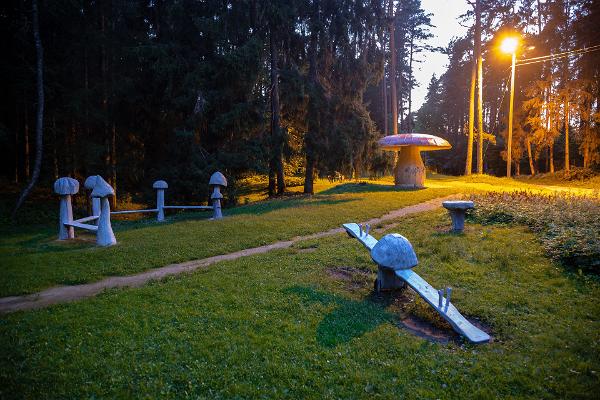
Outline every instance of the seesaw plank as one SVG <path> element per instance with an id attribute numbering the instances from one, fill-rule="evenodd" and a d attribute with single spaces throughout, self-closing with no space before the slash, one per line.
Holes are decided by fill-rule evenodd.
<path id="1" fill-rule="evenodd" d="M 404 270 L 396 270 L 395 274 L 404 281 L 416 292 L 446 320 L 450 323 L 453 329 L 473 343 L 481 343 L 490 341 L 490 336 L 470 323 L 457 309 L 451 302 L 449 304 L 444 297 L 442 303 L 442 308 L 439 307 L 439 295 L 436 289 L 434 288 L 416 273 L 409 268 Z M 378 240 L 361 229 L 359 225 L 355 223 L 348 223 L 343 225 L 349 235 L 355 238 L 370 251 L 371 251 L 378 241 Z"/>
<path id="2" fill-rule="evenodd" d="M 490 336 L 470 323 L 456 308 L 450 301 L 449 305 L 444 297 L 441 309 L 439 306 L 439 295 L 436 289 L 429 284 L 414 271 L 408 269 L 406 270 L 396 270 L 395 274 L 402 279 L 447 321 L 451 324 L 455 331 L 464 336 L 473 343 L 482 343 L 490 340 Z"/>

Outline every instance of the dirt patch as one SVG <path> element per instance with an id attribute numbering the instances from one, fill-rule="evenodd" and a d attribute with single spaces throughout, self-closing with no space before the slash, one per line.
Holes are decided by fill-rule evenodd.
<path id="1" fill-rule="evenodd" d="M 336 267 L 328 268 L 327 271 L 328 275 L 332 278 L 338 280 L 350 281 L 351 280 L 358 277 L 363 278 L 371 278 L 371 271 L 364 270 L 357 268 L 346 266 L 342 266 L 340 267 Z"/>
<path id="2" fill-rule="evenodd" d="M 458 342 L 460 341 L 460 336 L 454 330 L 439 328 L 429 321 L 425 320 L 413 315 L 409 315 L 399 321 L 400 326 L 415 335 L 433 342 L 442 343 L 447 343 L 451 341 Z"/>

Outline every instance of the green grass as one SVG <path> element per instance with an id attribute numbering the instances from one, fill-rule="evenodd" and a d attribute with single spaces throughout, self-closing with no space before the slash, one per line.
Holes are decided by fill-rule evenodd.
<path id="1" fill-rule="evenodd" d="M 323 231 L 352 220 L 363 220 L 382 215 L 391 210 L 457 192 L 460 188 L 435 188 L 413 191 L 399 191 L 390 186 L 347 184 L 332 190 L 331 185 L 320 187 L 326 191 L 309 198 L 297 196 L 283 199 L 255 203 L 226 210 L 227 218 L 221 221 L 207 222 L 208 213 L 188 213 L 169 216 L 167 223 L 159 224 L 153 219 L 134 221 L 115 221 L 113 225 L 119 245 L 109 248 L 97 248 L 93 237 L 77 230 L 76 234 L 89 240 L 62 242 L 56 240 L 57 229 L 54 221 L 45 225 L 29 225 L 19 228 L 5 226 L 0 233 L 0 297 L 33 292 L 52 286 L 63 284 L 74 284 L 99 280 L 105 276 L 126 275 L 174 263 L 217 255 L 266 244 L 300 235 Z"/>
<path id="2" fill-rule="evenodd" d="M 0 398 L 129 398 L 133 397 L 188 398 L 441 398 L 445 399 L 494 398 L 595 398 L 600 388 L 600 305 L 600 284 L 596 279 L 568 273 L 545 257 L 536 237 L 522 227 L 468 225 L 465 235 L 445 234 L 450 224 L 446 213 L 441 210 L 400 220 L 396 230 L 412 240 L 421 264 L 414 270 L 436 287 L 453 286 L 453 302 L 465 315 L 478 319 L 495 338 L 492 344 L 472 345 L 461 342 L 431 343 L 398 326 L 402 315 L 416 315 L 438 326 L 446 325 L 426 304 L 409 291 L 406 302 L 400 304 L 394 296 L 374 296 L 372 290 L 375 267 L 362 245 L 342 234 L 319 241 L 300 242 L 293 248 L 217 264 L 202 271 L 133 289 L 108 291 L 94 299 L 1 317 L 0 328 Z M 328 270 L 342 267 L 356 272 L 347 280 L 332 277 Z"/>
<path id="3" fill-rule="evenodd" d="M 16 227 L 0 222 L 0 297 L 35 292 L 52 286 L 97 281 L 107 276 L 126 275 L 174 263 L 217 255 L 287 239 L 292 237 L 326 230 L 351 220 L 358 221 L 382 215 L 391 210 L 453 193 L 477 193 L 489 191 L 514 191 L 527 190 L 540 193 L 551 193 L 556 189 L 510 179 L 486 176 L 456 177 L 433 175 L 427 181 L 427 189 L 415 191 L 399 191 L 394 188 L 390 177 L 376 181 L 368 181 L 363 185 L 352 182 L 335 183 L 319 180 L 315 186 L 316 195 L 312 197 L 294 196 L 282 199 L 256 202 L 265 195 L 255 184 L 247 192 L 250 204 L 225 210 L 226 219 L 217 223 L 205 221 L 209 213 L 192 213 L 170 214 L 167 223 L 157 224 L 153 218 L 131 221 L 115 220 L 113 225 L 119 244 L 112 248 L 96 248 L 93 236 L 76 231 L 83 240 L 67 242 L 56 242 L 56 204 L 41 200 L 29 205 L 22 217 L 24 223 Z M 577 187 L 560 187 L 575 195 L 595 195 L 594 189 Z M 75 196 L 79 205 L 83 205 L 83 197 Z M 302 187 L 292 187 L 291 192 L 301 191 Z"/>

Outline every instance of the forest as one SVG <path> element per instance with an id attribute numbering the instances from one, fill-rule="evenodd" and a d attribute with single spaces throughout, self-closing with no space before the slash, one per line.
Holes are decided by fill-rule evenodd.
<path id="1" fill-rule="evenodd" d="M 38 186 L 47 185 L 61 175 L 82 179 L 95 173 L 106 177 L 119 197 L 134 195 L 157 179 L 167 179 L 179 199 L 206 197 L 208 177 L 216 170 L 222 170 L 231 182 L 230 198 L 235 201 L 236 180 L 260 176 L 270 197 L 285 193 L 287 185 L 304 185 L 304 193 L 313 193 L 313 178 L 341 174 L 349 178 L 376 177 L 390 172 L 394 157 L 379 150 L 376 143 L 382 136 L 402 132 L 421 132 L 443 137 L 453 145 L 453 150 L 426 156 L 429 169 L 451 175 L 482 173 L 502 176 L 505 172 L 508 101 L 511 57 L 498 51 L 499 41 L 507 35 L 520 35 L 516 72 L 512 150 L 514 174 L 552 173 L 577 168 L 595 168 L 600 162 L 600 52 L 593 51 L 600 42 L 600 3 L 592 0 L 472 0 L 460 23 L 469 27 L 466 36 L 453 38 L 446 48 L 433 48 L 427 41 L 433 36 L 431 17 L 418 0 L 281 0 L 277 1 L 111 0 L 4 0 L 0 5 L 2 37 L 0 143 L 5 155 L 0 162 L 1 179 L 20 188 L 39 175 Z M 448 56 L 448 69 L 440 76 L 432 76 L 424 106 L 414 109 L 411 93 L 418 84 L 413 75 L 425 51 L 440 51 Z"/>

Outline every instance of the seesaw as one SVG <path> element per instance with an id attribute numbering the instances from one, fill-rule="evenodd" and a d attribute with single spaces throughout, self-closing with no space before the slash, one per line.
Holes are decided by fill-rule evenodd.
<path id="1" fill-rule="evenodd" d="M 411 269 L 419 263 L 411 243 L 404 237 L 398 234 L 387 234 L 379 241 L 369 234 L 369 224 L 363 232 L 362 226 L 355 223 L 342 224 L 349 235 L 355 238 L 368 249 L 374 262 L 378 264 L 378 272 L 375 284 L 376 290 L 402 288 L 406 283 L 416 292 L 447 321 L 448 321 L 455 331 L 474 343 L 481 343 L 490 341 L 490 336 L 469 322 L 450 301 L 451 293 L 451 288 L 446 288 L 444 298 L 444 290 L 437 290 Z"/>

